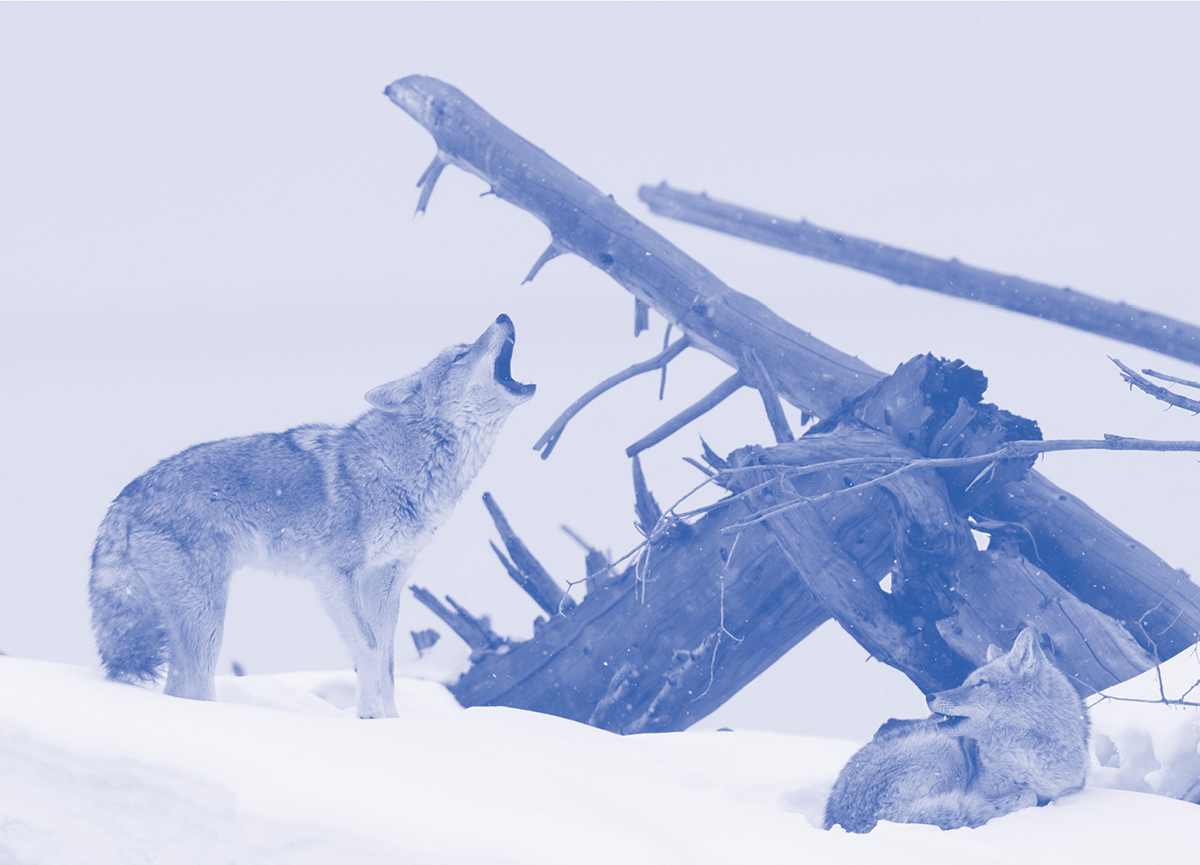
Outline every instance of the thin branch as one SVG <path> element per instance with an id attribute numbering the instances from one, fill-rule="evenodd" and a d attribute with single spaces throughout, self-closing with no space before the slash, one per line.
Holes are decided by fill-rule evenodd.
<path id="1" fill-rule="evenodd" d="M 664 364 L 662 367 L 658 398 L 660 402 L 664 398 L 667 379 L 667 371 L 668 367 Z M 665 329 L 663 339 L 663 350 L 665 351 L 669 347 L 672 324 L 668 322 Z"/>
<path id="2" fill-rule="evenodd" d="M 707 412 L 741 388 L 745 383 L 741 372 L 735 372 L 706 396 L 627 448 L 625 453 L 631 457 L 656 444 Z"/>
<path id="3" fill-rule="evenodd" d="M 542 459 L 548 458 L 571 419 L 592 401 L 607 391 L 629 379 L 641 374 L 658 369 L 663 369 L 691 343 L 686 335 L 652 358 L 635 364 L 606 379 L 589 390 L 569 406 L 554 422 L 534 445 L 534 450 L 540 450 Z"/>
<path id="4" fill-rule="evenodd" d="M 741 536 L 739 532 L 735 537 L 725 558 L 723 567 L 718 576 L 719 588 L 719 626 L 716 633 L 716 639 L 710 661 L 710 674 L 708 682 L 704 690 L 690 702 L 696 702 L 709 693 L 715 681 L 715 667 L 717 655 L 723 635 L 727 635 L 736 643 L 741 644 L 744 638 L 738 637 L 727 629 L 725 623 L 725 589 L 729 566 Z"/>
<path id="5" fill-rule="evenodd" d="M 1181 395 L 1153 383 L 1124 364 L 1120 360 L 1110 357 L 1113 362 L 1121 371 L 1121 376 L 1131 387 L 1136 387 L 1157 399 L 1170 405 L 1180 407 L 1196 413 L 1200 413 L 1200 402 Z"/>
<path id="6" fill-rule="evenodd" d="M 1143 368 L 1142 373 L 1149 376 L 1174 383 L 1180 384 L 1194 388 L 1200 389 L 1200 382 L 1197 382 L 1161 373 L 1151 369 Z"/>
<path id="7" fill-rule="evenodd" d="M 747 347 L 743 352 L 741 370 L 748 383 L 759 391 L 766 413 L 777 443 L 785 443 L 794 441 L 795 437 L 786 418 L 779 397 L 778 392 L 770 375 L 754 348 Z"/>
<path id="8" fill-rule="evenodd" d="M 1200 364 L 1200 327 L 1136 307 L 1111 302 L 1068 288 L 1060 288 L 963 264 L 956 259 L 942 260 L 820 227 L 803 220 L 797 222 L 662 185 L 640 187 L 639 196 L 654 213 L 883 277 L 897 284 L 922 288 L 1003 308 L 1151 349 L 1194 364 Z"/>
<path id="9" fill-rule="evenodd" d="M 950 468 L 1009 459 L 1023 459 L 1050 452 L 1077 450 L 1125 450 L 1175 452 L 1200 452 L 1200 441 L 1159 441 L 1107 435 L 1102 440 L 1088 440 L 1013 441 L 990 453 L 971 456 L 951 458 L 855 457 L 804 466 L 762 466 L 757 468 L 772 469 L 790 474 L 805 474 L 858 465 L 900 465 L 897 469 L 869 480 L 812 497 L 801 497 L 774 506 L 722 529 L 724 533 L 734 532 L 805 503 L 816 503 L 850 491 L 860 491 L 869 487 L 885 484 L 903 474 L 922 469 Z"/>
<path id="10" fill-rule="evenodd" d="M 1190 701 L 1183 699 L 1200 684 L 1200 679 L 1196 684 L 1187 690 L 1182 697 L 1175 699 L 1168 698 L 1164 696 L 1157 699 L 1121 697 L 1100 692 L 1094 696 L 1098 699 L 1089 708 L 1093 707 L 1105 701 L 1110 701 L 1165 705 L 1174 706 L 1200 707 L 1200 702 Z"/>

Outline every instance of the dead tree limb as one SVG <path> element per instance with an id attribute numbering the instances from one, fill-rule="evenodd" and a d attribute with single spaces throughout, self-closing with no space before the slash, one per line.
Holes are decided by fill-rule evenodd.
<path id="1" fill-rule="evenodd" d="M 740 372 L 735 372 L 704 397 L 631 445 L 626 450 L 626 455 L 632 457 L 665 439 L 686 425 L 709 411 L 744 386 L 745 380 Z"/>
<path id="2" fill-rule="evenodd" d="M 766 413 L 777 443 L 791 442 L 795 438 L 783 410 L 778 393 L 770 376 L 758 355 L 752 348 L 747 348 L 743 353 L 742 361 L 740 367 L 744 378 L 750 386 L 758 390 L 762 399 Z"/>
<path id="3" fill-rule="evenodd" d="M 534 449 L 541 451 L 541 456 L 544 460 L 550 455 L 571 419 L 596 398 L 616 386 L 638 375 L 655 370 L 665 370 L 668 363 L 682 352 L 688 345 L 689 339 L 685 336 L 663 349 L 661 353 L 645 361 L 635 364 L 597 384 L 571 404 L 553 423 L 534 445 Z"/>
<path id="4" fill-rule="evenodd" d="M 942 260 L 816 226 L 804 220 L 797 222 L 662 185 L 640 187 L 639 197 L 655 213 L 761 243 L 881 276 L 897 284 L 922 288 L 1011 310 L 1146 348 L 1195 364 L 1200 364 L 1200 327 L 1122 303 L 1113 303 L 1072 289 L 1056 287 L 963 264 L 956 259 Z"/>
<path id="5" fill-rule="evenodd" d="M 477 658 L 486 652 L 493 652 L 506 645 L 508 641 L 492 632 L 488 617 L 474 617 L 447 595 L 446 600 L 451 606 L 447 607 L 425 588 L 413 585 L 410 590 L 417 600 L 429 609 L 451 628 L 472 650 L 472 657 Z"/>
<path id="6" fill-rule="evenodd" d="M 757 350 L 783 398 L 821 418 L 833 412 L 847 396 L 859 394 L 883 376 L 861 361 L 822 342 L 749 297 L 732 290 L 707 269 L 621 208 L 608 196 L 502 124 L 456 88 L 430 77 L 410 76 L 391 83 L 384 93 L 432 134 L 439 148 L 435 161 L 452 164 L 485 180 L 495 195 L 531 213 L 550 229 L 553 247 L 570 251 L 602 270 L 690 337 L 693 343 L 736 368 L 746 348 Z M 422 179 L 422 202 L 426 200 L 436 174 L 427 173 Z"/>
<path id="7" fill-rule="evenodd" d="M 1196 382 L 1191 380 L 1180 378 L 1149 369 L 1143 369 L 1142 374 L 1174 383 L 1180 384 L 1200 390 L 1200 382 Z"/>
<path id="8" fill-rule="evenodd" d="M 554 615 L 574 606 L 574 602 L 556 582 L 515 533 L 490 493 L 484 493 L 483 501 L 512 559 L 511 565 L 493 543 L 492 548 L 500 558 L 510 576 L 546 612 Z"/>
<path id="9" fill-rule="evenodd" d="M 1110 357 L 1113 362 L 1121 371 L 1121 377 L 1133 387 L 1140 389 L 1155 398 L 1172 406 L 1177 406 L 1196 413 L 1200 413 L 1200 401 L 1189 398 L 1153 383 L 1118 360 Z M 1183 380 L 1163 376 L 1158 377 L 1187 384 L 1192 384 Z"/>
<path id="10" fill-rule="evenodd" d="M 992 452 L 965 457 L 933 458 L 885 456 L 881 457 L 857 456 L 831 462 L 785 467 L 784 476 L 791 477 L 859 466 L 874 466 L 895 465 L 893 470 L 885 474 L 829 491 L 812 498 L 801 497 L 752 514 L 746 520 L 728 525 L 722 532 L 733 534 L 754 523 L 769 519 L 791 509 L 874 486 L 887 484 L 903 474 L 925 470 L 942 470 L 979 465 L 997 464 L 1007 460 L 1020 460 L 1043 453 L 1084 450 L 1124 450 L 1166 452 L 1200 452 L 1200 440 L 1152 440 L 1106 435 L 1102 440 L 1085 440 L 1013 441 Z"/>

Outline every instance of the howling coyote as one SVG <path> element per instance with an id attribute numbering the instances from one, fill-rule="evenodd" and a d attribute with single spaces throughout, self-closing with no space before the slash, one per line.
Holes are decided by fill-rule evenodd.
<path id="1" fill-rule="evenodd" d="M 1088 767 L 1088 723 L 1083 703 L 1068 679 L 1041 650 L 1035 630 L 1026 627 L 1007 654 L 989 646 L 987 663 L 970 674 L 961 687 L 928 696 L 932 717 L 906 721 L 890 720 L 879 729 L 872 741 L 853 756 L 838 777 L 826 806 L 825 829 L 839 824 L 851 832 L 869 832 L 880 820 L 934 824 L 944 829 L 979 826 L 991 819 L 1028 806 L 1044 804 L 1083 787 Z"/>
<path id="2" fill-rule="evenodd" d="M 155 681 L 164 662 L 167 666 L 166 694 L 195 699 L 212 699 L 230 577 L 241 566 L 262 567 L 311 579 L 350 652 L 358 675 L 358 716 L 365 718 L 395 716 L 393 654 L 400 595 L 413 560 L 444 521 L 484 461 L 510 411 L 533 396 L 535 385 L 517 383 L 509 373 L 516 332 L 508 316 L 502 315 L 472 344 L 450 346 L 418 373 L 377 387 L 365 396 L 373 408 L 346 426 L 316 425 L 201 444 L 162 461 L 121 490 L 101 524 L 93 555 L 89 586 L 93 629 L 108 677 L 126 681 Z"/>

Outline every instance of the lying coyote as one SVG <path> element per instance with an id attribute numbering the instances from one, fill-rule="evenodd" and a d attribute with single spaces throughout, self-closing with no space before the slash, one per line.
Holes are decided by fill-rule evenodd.
<path id="1" fill-rule="evenodd" d="M 1042 651 L 1035 630 L 1026 627 L 1006 655 L 992 645 L 987 652 L 988 663 L 971 673 L 961 687 L 927 697 L 934 715 L 926 719 L 906 721 L 890 720 L 879 729 L 872 741 L 855 754 L 840 773 L 826 806 L 825 829 L 839 824 L 851 832 L 869 832 L 880 820 L 933 824 L 945 829 L 980 826 L 989 820 L 1032 805 L 1042 805 L 1083 787 L 1088 767 L 1088 722 L 1082 701 L 1066 677 Z"/>
<path id="2" fill-rule="evenodd" d="M 201 444 L 162 461 L 127 486 L 115 499 L 99 529 L 89 583 L 92 620 L 100 655 L 110 679 L 153 682 L 167 663 L 166 694 L 196 699 L 212 699 L 230 577 L 241 566 L 263 567 L 311 579 L 350 652 L 358 677 L 358 716 L 365 718 L 395 716 L 393 653 L 400 595 L 413 560 L 444 521 L 484 461 L 509 412 L 532 397 L 536 386 L 514 382 L 509 369 L 516 334 L 511 320 L 503 314 L 471 345 L 452 345 L 416 374 L 377 387 L 365 396 L 373 408 L 347 426 L 317 425 Z"/>

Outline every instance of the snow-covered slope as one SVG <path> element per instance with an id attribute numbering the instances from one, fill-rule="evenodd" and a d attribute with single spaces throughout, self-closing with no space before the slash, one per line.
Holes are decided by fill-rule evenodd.
<path id="1" fill-rule="evenodd" d="M 1152 862 L 1200 854 L 1200 813 L 1195 805 L 1128 791 L 1089 789 L 1049 807 L 1018 812 L 976 830 L 942 831 L 932 827 L 883 824 L 868 836 L 818 829 L 824 794 L 856 743 L 734 731 L 620 737 L 565 720 L 504 708 L 461 709 L 438 684 L 405 679 L 397 683 L 400 719 L 361 722 L 352 716 L 353 680 L 349 673 L 288 674 L 218 680 L 219 703 L 198 703 L 104 681 L 96 671 L 45 662 L 0 657 L 0 863 L 35 863 L 408 863 L 622 863 L 927 862 L 947 857 L 975 862 Z"/>

